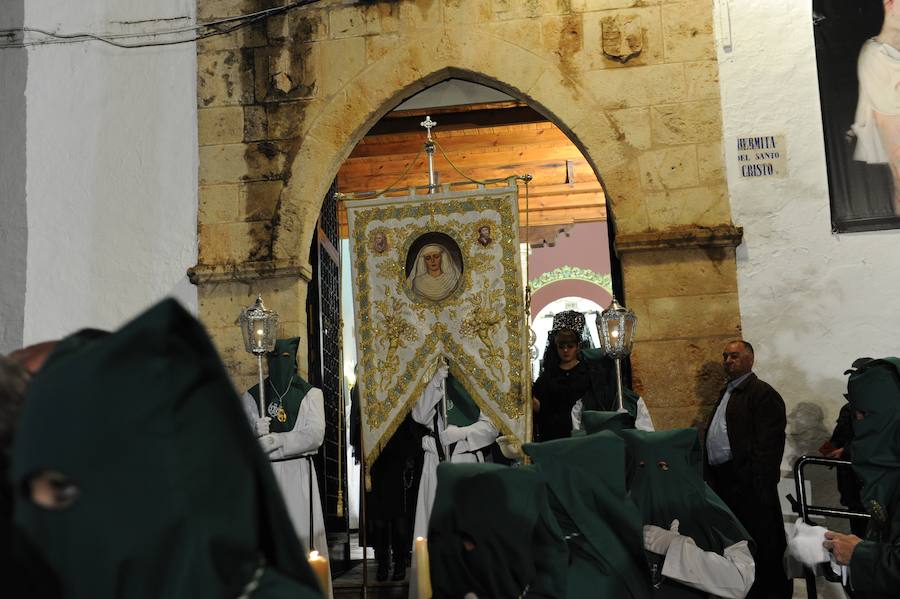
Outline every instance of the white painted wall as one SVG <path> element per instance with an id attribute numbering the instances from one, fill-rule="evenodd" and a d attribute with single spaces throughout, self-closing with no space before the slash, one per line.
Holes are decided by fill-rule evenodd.
<path id="1" fill-rule="evenodd" d="M 26 107 L 25 92 L 27 73 L 27 52 L 23 49 L 0 50 L 0 354 L 21 346 L 24 326 L 24 308 L 26 288 L 26 268 L 27 226 L 25 191 Z M 24 22 L 24 0 L 5 0 L 0 11 L 0 29 L 21 28 Z"/>
<path id="2" fill-rule="evenodd" d="M 194 44 L 140 49 L 120 49 L 97 42 L 36 47 L 28 50 L 26 187 L 27 209 L 27 288 L 24 315 L 24 344 L 57 337 L 86 326 L 114 328 L 164 296 L 173 295 L 196 312 L 196 292 L 184 272 L 196 262 L 197 234 L 196 48 Z M 95 0 L 86 3 L 63 0 L 25 1 L 25 25 L 63 32 L 105 32 L 187 25 L 194 21 L 194 0 Z M 151 19 L 187 17 L 162 24 Z M 121 22 L 143 21 L 148 23 L 126 25 Z"/>
<path id="3" fill-rule="evenodd" d="M 790 411 L 800 402 L 817 402 L 825 408 L 825 425 L 830 432 L 847 385 L 843 372 L 856 357 L 900 355 L 900 230 L 836 235 L 831 233 L 828 188 L 811 16 L 811 0 L 717 0 L 720 74 L 726 159 L 730 165 L 736 159 L 735 137 L 753 134 L 786 134 L 789 176 L 783 179 L 741 179 L 736 168 L 727 169 L 734 223 L 744 227 L 744 243 L 738 250 L 738 279 L 744 336 L 756 346 L 756 372 L 781 392 Z M 722 48 L 728 36 L 726 4 L 730 5 L 732 50 Z"/>

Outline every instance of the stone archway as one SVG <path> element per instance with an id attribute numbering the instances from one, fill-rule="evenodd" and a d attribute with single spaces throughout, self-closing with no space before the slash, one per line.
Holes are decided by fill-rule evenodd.
<path id="1" fill-rule="evenodd" d="M 663 424 L 686 424 L 697 418 L 701 405 L 713 401 L 718 381 L 709 380 L 705 364 L 719 352 L 721 341 L 739 333 L 734 250 L 741 232 L 732 225 L 722 165 L 718 86 L 710 3 L 700 1 L 626 9 L 580 9 L 565 1 L 552 8 L 543 4 L 480 0 L 462 3 L 455 0 L 388 0 L 348 5 L 331 0 L 273 19 L 261 30 L 236 33 L 198 46 L 198 113 L 200 140 L 200 252 L 191 279 L 199 285 L 201 314 L 240 385 L 253 374 L 230 323 L 237 308 L 257 290 L 283 315 L 285 334 L 302 335 L 306 330 L 307 257 L 321 201 L 341 163 L 373 124 L 406 97 L 452 76 L 491 86 L 522 99 L 556 123 L 581 150 L 607 191 L 616 226 L 616 247 L 621 259 L 628 304 L 641 317 L 641 335 L 635 358 L 636 383 Z M 233 3 L 198 0 L 198 18 L 210 18 L 254 10 L 262 0 Z M 627 51 L 609 42 L 627 40 Z"/>
<path id="2" fill-rule="evenodd" d="M 466 43 L 454 42 L 453 32 L 445 32 L 436 53 L 425 52 L 426 39 L 413 39 L 393 49 L 379 61 L 350 79 L 336 94 L 339 101 L 325 103 L 310 124 L 295 155 L 291 156 L 291 171 L 310 175 L 292 179 L 282 192 L 281 228 L 303 232 L 299 237 L 278 235 L 276 255 L 301 256 L 310 243 L 321 199 L 344 160 L 371 127 L 404 99 L 437 83 L 452 78 L 467 80 L 489 86 L 525 101 L 563 130 L 583 153 L 601 181 L 600 163 L 614 189 L 606 192 L 613 197 L 611 210 L 625 209 L 615 203 L 615 186 L 632 183 L 627 173 L 628 161 L 634 153 L 604 111 L 593 113 L 587 108 L 598 103 L 591 93 L 551 61 L 538 59 L 525 49 L 480 33 L 468 33 Z M 510 64 L 529 65 L 514 72 L 503 67 Z M 492 52 L 474 52 L 472 48 L 488 48 Z"/>

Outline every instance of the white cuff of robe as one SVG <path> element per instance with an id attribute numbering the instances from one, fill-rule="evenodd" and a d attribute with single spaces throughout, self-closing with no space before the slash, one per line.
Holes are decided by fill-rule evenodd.
<path id="1" fill-rule="evenodd" d="M 264 452 L 270 454 L 275 451 L 281 449 L 284 443 L 283 439 L 278 434 L 270 433 L 259 437 L 259 442 Z"/>
<path id="2" fill-rule="evenodd" d="M 718 597 L 726 599 L 743 599 L 749 591 L 755 578 L 755 563 L 745 540 L 725 548 L 724 555 L 702 550 L 695 543 L 691 537 L 680 535 L 671 542 L 667 552 L 662 572 L 663 576 Z"/>
<path id="3" fill-rule="evenodd" d="M 461 427 L 454 425 L 448 425 L 446 429 L 440 435 L 442 442 L 448 445 L 456 443 L 466 438 L 467 434 L 467 427 Z"/>

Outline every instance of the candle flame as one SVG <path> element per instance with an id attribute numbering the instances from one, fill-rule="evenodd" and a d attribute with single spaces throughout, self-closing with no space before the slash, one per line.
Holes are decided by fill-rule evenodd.
<path id="1" fill-rule="evenodd" d="M 319 552 L 316 550 L 314 550 L 309 553 L 309 558 L 310 560 L 314 560 L 318 558 L 319 556 Z"/>

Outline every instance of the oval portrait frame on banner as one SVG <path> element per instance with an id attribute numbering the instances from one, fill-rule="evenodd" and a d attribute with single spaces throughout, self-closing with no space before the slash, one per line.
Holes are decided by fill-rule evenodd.
<path id="1" fill-rule="evenodd" d="M 437 231 L 430 231 L 420 235 L 412 242 L 406 255 L 404 272 L 406 284 L 411 296 L 419 301 L 439 303 L 451 296 L 463 282 L 464 264 L 460 247 L 456 240 L 448 234 Z M 439 263 L 432 263 L 431 268 L 438 271 L 429 270 L 425 256 L 433 256 L 437 253 L 442 253 Z M 422 250 L 430 250 L 425 254 Z"/>

